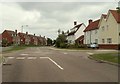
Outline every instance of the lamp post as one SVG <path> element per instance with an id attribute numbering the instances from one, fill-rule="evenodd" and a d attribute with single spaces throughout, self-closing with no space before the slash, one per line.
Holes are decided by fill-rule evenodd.
<path id="1" fill-rule="evenodd" d="M 28 27 L 28 25 L 22 25 L 21 27 L 21 31 L 23 34 L 23 29 L 24 27 Z"/>

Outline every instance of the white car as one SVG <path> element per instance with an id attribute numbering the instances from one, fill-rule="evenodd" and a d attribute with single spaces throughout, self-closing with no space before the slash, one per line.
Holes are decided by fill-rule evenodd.
<path id="1" fill-rule="evenodd" d="M 90 48 L 99 48 L 97 43 L 91 43 L 90 46 Z"/>

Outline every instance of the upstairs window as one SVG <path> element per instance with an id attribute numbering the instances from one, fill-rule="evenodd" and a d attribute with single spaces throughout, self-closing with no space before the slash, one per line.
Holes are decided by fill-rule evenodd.
<path id="1" fill-rule="evenodd" d="M 103 25 L 102 27 L 102 31 L 106 30 L 105 29 Z"/>
<path id="2" fill-rule="evenodd" d="M 107 43 L 112 43 L 112 38 L 107 38 Z"/>
<path id="3" fill-rule="evenodd" d="M 95 34 L 97 34 L 97 30 L 95 30 Z"/>
<path id="4" fill-rule="evenodd" d="M 105 43 L 105 39 L 102 39 L 102 43 Z"/>
<path id="5" fill-rule="evenodd" d="M 110 25 L 106 25 L 107 31 L 109 26 Z"/>

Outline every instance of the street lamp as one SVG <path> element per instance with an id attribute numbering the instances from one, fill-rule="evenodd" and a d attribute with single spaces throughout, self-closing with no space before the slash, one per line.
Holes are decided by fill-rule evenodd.
<path id="1" fill-rule="evenodd" d="M 24 27 L 28 27 L 28 25 L 22 25 L 21 27 L 21 31 L 23 34 L 23 29 Z"/>

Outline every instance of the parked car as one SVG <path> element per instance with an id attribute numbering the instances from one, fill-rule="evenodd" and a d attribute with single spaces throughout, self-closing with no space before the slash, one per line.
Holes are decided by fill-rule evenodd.
<path id="1" fill-rule="evenodd" d="M 94 48 L 99 48 L 98 44 L 96 43 L 92 43 L 90 44 L 90 48 L 96 49 Z"/>

